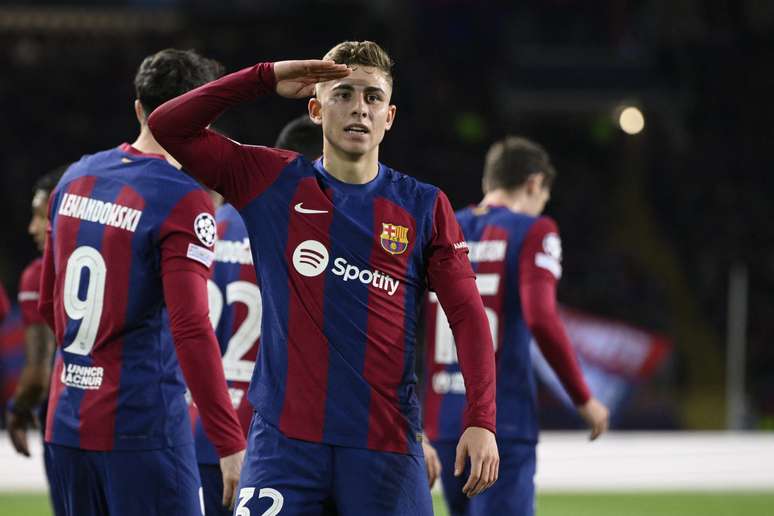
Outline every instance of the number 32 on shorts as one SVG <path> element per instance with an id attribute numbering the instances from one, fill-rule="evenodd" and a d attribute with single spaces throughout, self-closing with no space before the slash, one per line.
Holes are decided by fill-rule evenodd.
<path id="1" fill-rule="evenodd" d="M 270 498 L 272 502 L 271 506 L 260 516 L 273 516 L 278 515 L 284 504 L 284 498 L 280 492 L 271 488 L 261 488 L 258 494 L 258 498 Z M 239 490 L 238 504 L 236 508 L 235 516 L 252 516 L 250 509 L 245 506 L 254 496 L 256 488 L 250 487 Z"/>

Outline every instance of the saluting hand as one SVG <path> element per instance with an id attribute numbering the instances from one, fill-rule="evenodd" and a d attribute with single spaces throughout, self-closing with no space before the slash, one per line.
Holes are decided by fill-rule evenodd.
<path id="1" fill-rule="evenodd" d="M 277 81 L 276 90 L 279 95 L 289 98 L 305 98 L 314 95 L 314 87 L 318 83 L 345 77 L 352 72 L 345 64 L 337 64 L 331 60 L 292 60 L 274 62 L 274 73 Z"/>
<path id="2" fill-rule="evenodd" d="M 497 480 L 499 472 L 499 455 L 494 433 L 484 428 L 478 427 L 468 427 L 461 436 L 456 450 L 455 469 L 454 473 L 456 477 L 463 473 L 467 457 L 470 457 L 471 469 L 469 477 L 462 489 L 463 493 L 470 498 L 484 491 Z"/>

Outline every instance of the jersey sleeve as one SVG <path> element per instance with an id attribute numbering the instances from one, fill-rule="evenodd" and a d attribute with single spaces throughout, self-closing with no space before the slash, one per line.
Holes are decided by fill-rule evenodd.
<path id="1" fill-rule="evenodd" d="M 55 324 L 54 301 L 54 290 L 56 278 L 53 243 L 50 221 L 47 229 L 41 270 L 38 305 L 38 311 L 41 316 L 53 331 L 58 335 Z M 52 193 L 49 198 L 49 204 L 48 208 L 49 220 L 53 220 L 51 217 L 51 211 L 55 201 L 56 194 Z"/>
<path id="2" fill-rule="evenodd" d="M 528 232 L 523 243 L 519 258 L 520 294 L 525 321 L 547 361 L 556 373 L 565 389 L 576 405 L 583 405 L 590 397 L 590 392 L 585 382 L 575 354 L 558 313 L 556 306 L 556 287 L 562 272 L 562 252 L 561 241 L 556 223 L 548 217 L 541 217 L 533 225 Z"/>
<path id="3" fill-rule="evenodd" d="M 456 343 L 460 368 L 464 379 L 467 403 L 463 417 L 463 427 L 477 426 L 496 432 L 495 361 L 491 333 L 482 300 L 476 287 L 475 276 L 467 256 L 468 250 L 461 230 L 446 196 L 440 191 L 434 209 L 433 232 L 429 250 L 428 279 L 430 288 L 436 292 L 439 301 L 446 315 Z"/>
<path id="4" fill-rule="evenodd" d="M 40 261 L 36 260 L 24 270 L 20 279 L 18 291 L 18 302 L 21 313 L 23 325 L 27 327 L 34 324 L 46 324 L 38 309 L 38 303 L 40 296 L 40 279 L 42 270 Z"/>
<path id="5" fill-rule="evenodd" d="M 203 189 L 194 189 L 183 197 L 173 208 L 161 227 L 159 235 L 162 265 L 162 272 L 169 272 L 179 270 L 187 270 L 209 275 L 209 271 L 214 259 L 214 247 L 217 237 L 217 228 L 214 216 L 214 208 L 210 197 Z"/>
<path id="6" fill-rule="evenodd" d="M 149 128 L 158 142 L 184 166 L 182 170 L 223 195 L 225 199 L 239 209 L 263 191 L 276 179 L 283 168 L 297 157 L 298 153 L 266 147 L 242 145 L 207 128 L 229 107 L 252 100 L 259 96 L 273 92 L 276 84 L 272 63 L 262 63 L 228 75 L 186 93 L 167 102 L 155 110 L 148 119 Z"/>

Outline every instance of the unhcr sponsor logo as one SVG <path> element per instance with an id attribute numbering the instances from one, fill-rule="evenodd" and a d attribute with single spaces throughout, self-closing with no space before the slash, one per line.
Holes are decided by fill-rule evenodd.
<path id="1" fill-rule="evenodd" d="M 104 370 L 102 367 L 95 367 L 83 366 L 76 364 L 69 364 L 62 370 L 61 379 L 62 383 L 70 387 L 88 390 L 96 390 L 100 388 L 103 380 Z"/>

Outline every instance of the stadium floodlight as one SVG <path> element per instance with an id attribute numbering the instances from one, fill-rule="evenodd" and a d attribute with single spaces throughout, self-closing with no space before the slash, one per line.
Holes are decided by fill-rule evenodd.
<path id="1" fill-rule="evenodd" d="M 625 107 L 619 108 L 618 121 L 621 130 L 630 135 L 635 135 L 640 133 L 645 127 L 645 121 L 644 116 L 641 110 L 634 106 L 623 106 Z"/>

